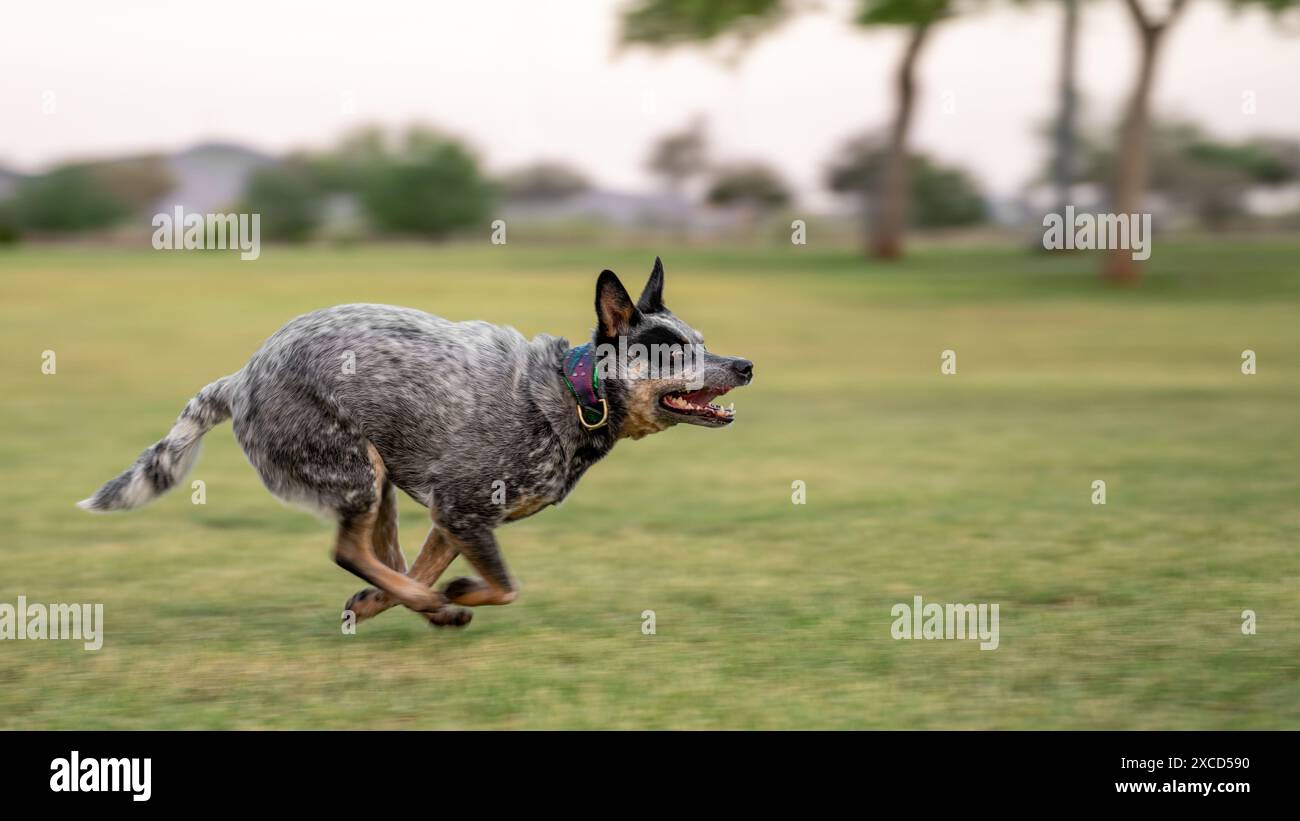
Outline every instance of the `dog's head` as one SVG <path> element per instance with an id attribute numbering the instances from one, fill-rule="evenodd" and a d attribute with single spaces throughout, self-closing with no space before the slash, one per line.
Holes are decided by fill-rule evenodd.
<path id="1" fill-rule="evenodd" d="M 614 383 L 624 402 L 624 419 L 619 435 L 637 439 L 681 422 L 713 428 L 726 426 L 735 419 L 734 406 L 724 407 L 713 401 L 735 387 L 745 386 L 752 380 L 753 364 L 744 358 L 717 355 L 705 349 L 702 334 L 668 310 L 663 301 L 664 269 L 658 257 L 642 295 L 634 302 L 614 272 L 603 270 L 597 281 L 595 303 L 598 324 L 593 338 L 597 346 L 597 366 L 602 380 Z"/>

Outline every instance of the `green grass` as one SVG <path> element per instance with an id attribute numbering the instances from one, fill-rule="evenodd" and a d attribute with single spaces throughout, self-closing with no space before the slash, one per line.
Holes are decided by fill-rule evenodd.
<path id="1" fill-rule="evenodd" d="M 207 482 L 206 506 L 179 491 L 136 513 L 94 518 L 72 507 L 164 433 L 186 400 L 211 378 L 236 370 L 268 334 L 293 315 L 336 302 L 379 301 L 577 337 L 589 329 L 594 274 L 610 266 L 639 288 L 652 251 L 494 248 L 267 249 L 255 264 L 218 254 L 23 249 L 0 254 L 0 481 L 0 599 L 105 603 L 105 647 L 88 653 L 76 642 L 0 641 L 0 728 L 1300 728 L 1300 434 L 1300 243 L 1241 241 L 1159 246 L 1141 289 L 1109 290 L 1094 280 L 1095 258 L 994 249 L 921 251 L 899 267 L 869 266 L 852 254 L 793 247 L 760 252 L 666 251 L 668 304 L 706 333 L 711 349 L 754 359 L 756 383 L 735 395 L 739 420 L 730 430 L 679 429 L 616 448 L 562 506 L 498 532 L 524 593 L 511 607 L 483 609 L 466 631 L 431 631 L 415 615 L 396 609 L 345 637 L 337 626 L 342 602 L 362 585 L 328 561 L 331 528 L 267 495 L 224 425 L 211 432 L 193 477 Z M 1001 645 L 891 640 L 889 608 L 920 594 L 929 602 L 999 602 Z M 410 556 L 424 535 L 426 515 L 404 498 L 401 534 Z M 958 375 L 939 375 L 941 350 L 958 351 Z M 1242 349 L 1258 351 L 1259 375 L 1239 373 Z M 1241 635 L 1241 610 L 1257 611 L 1258 635 Z M 1108 505 L 1090 504 L 1092 480 L 1108 482 Z M 642 635 L 640 613 L 656 610 L 658 635 Z M 791 482 L 807 482 L 807 505 L 791 505 Z M 57 375 L 41 375 L 43 350 L 57 352 Z"/>

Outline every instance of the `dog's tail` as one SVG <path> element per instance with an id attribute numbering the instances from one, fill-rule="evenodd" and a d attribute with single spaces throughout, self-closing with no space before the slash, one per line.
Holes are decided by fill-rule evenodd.
<path id="1" fill-rule="evenodd" d="M 93 496 L 78 503 L 78 507 L 93 512 L 134 509 L 146 504 L 169 490 L 187 474 L 198 455 L 201 437 L 214 426 L 231 417 L 230 393 L 234 386 L 234 375 L 220 378 L 203 388 L 185 407 L 167 435 L 142 453 L 131 467 L 102 486 Z"/>

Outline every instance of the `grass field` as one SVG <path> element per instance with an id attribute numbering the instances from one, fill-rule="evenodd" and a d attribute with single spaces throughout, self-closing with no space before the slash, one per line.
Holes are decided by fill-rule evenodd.
<path id="1" fill-rule="evenodd" d="M 562 506 L 497 532 L 524 593 L 511 607 L 483 609 L 466 631 L 434 631 L 399 609 L 342 636 L 338 612 L 360 583 L 329 561 L 330 527 L 266 494 L 225 425 L 211 432 L 192 478 L 206 482 L 205 506 L 181 490 L 134 514 L 92 517 L 72 506 L 161 436 L 198 387 L 239 367 L 266 336 L 295 314 L 333 303 L 376 300 L 578 338 L 590 328 L 594 274 L 610 266 L 639 289 L 654 251 L 433 248 L 266 250 L 255 264 L 221 254 L 27 249 L 0 253 L 0 480 L 0 601 L 104 602 L 107 638 L 97 653 L 70 641 L 0 641 L 0 728 L 1300 728 L 1300 242 L 1239 241 L 1158 246 L 1142 288 L 1117 292 L 1096 282 L 1095 259 L 1007 250 L 922 250 L 899 268 L 871 267 L 852 254 L 797 248 L 745 252 L 665 251 L 668 305 L 705 332 L 711 349 L 755 360 L 755 384 L 734 394 L 739 421 L 727 431 L 683 428 L 616 448 Z M 929 602 L 999 603 L 1000 648 L 983 652 L 971 641 L 893 641 L 890 607 L 917 594 Z M 425 533 L 426 514 L 403 498 L 402 535 L 410 557 Z M 939 374 L 942 350 L 957 351 L 958 374 Z M 1258 352 L 1258 375 L 1240 374 L 1244 348 Z M 1258 635 L 1242 635 L 1242 610 L 1257 612 Z M 656 611 L 657 635 L 641 634 L 641 611 Z M 1107 481 L 1107 505 L 1091 504 L 1093 480 Z M 791 504 L 792 481 L 806 481 L 807 505 Z M 57 353 L 57 374 L 41 374 L 44 350 Z"/>

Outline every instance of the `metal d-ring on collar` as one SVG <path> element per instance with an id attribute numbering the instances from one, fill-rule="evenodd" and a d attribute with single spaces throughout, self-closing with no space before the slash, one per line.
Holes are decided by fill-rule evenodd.
<path id="1" fill-rule="evenodd" d="M 583 427 L 589 430 L 602 429 L 608 422 L 608 405 L 606 400 L 601 394 L 595 359 L 595 348 L 590 342 L 573 348 L 566 352 L 560 373 L 566 384 L 578 403 L 577 412 L 578 418 Z"/>

